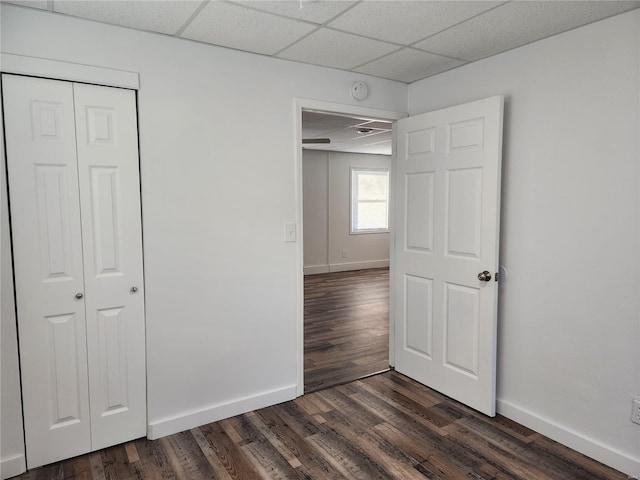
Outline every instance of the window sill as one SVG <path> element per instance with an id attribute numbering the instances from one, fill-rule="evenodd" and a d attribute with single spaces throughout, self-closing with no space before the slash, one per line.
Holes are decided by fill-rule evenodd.
<path id="1" fill-rule="evenodd" d="M 390 230 L 386 229 L 383 230 L 381 229 L 377 230 L 366 230 L 354 231 L 350 231 L 349 235 L 361 235 L 380 234 L 388 234 Z"/>

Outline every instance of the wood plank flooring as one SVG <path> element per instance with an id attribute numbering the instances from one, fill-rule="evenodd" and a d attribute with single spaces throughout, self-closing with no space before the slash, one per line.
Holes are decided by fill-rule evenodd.
<path id="1" fill-rule="evenodd" d="M 81 479 L 85 480 L 246 479 L 353 479 L 374 480 L 378 479 L 573 480 L 626 480 L 626 476 L 503 417 L 487 418 L 393 371 L 303 396 L 298 399 L 152 441 L 142 439 L 30 471 L 16 478 L 23 480 L 46 480 Z"/>
<path id="2" fill-rule="evenodd" d="M 305 276 L 304 289 L 304 376 L 305 392 L 310 392 L 351 381 L 388 369 L 389 287 L 389 268 L 363 270 L 310 275 Z"/>

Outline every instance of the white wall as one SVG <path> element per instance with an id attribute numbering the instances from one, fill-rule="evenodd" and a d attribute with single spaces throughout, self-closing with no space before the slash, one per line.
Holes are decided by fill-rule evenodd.
<path id="1" fill-rule="evenodd" d="M 294 397 L 295 395 L 297 357 L 296 308 L 298 282 L 296 244 L 284 243 L 284 224 L 296 219 L 295 122 L 294 96 L 354 105 L 348 90 L 354 79 L 365 78 L 370 87 L 370 97 L 357 105 L 394 111 L 406 111 L 407 86 L 400 83 L 269 58 L 155 34 L 143 33 L 2 3 L 1 47 L 3 52 L 140 72 L 139 110 L 147 327 L 148 422 L 152 438 Z"/>
<path id="2" fill-rule="evenodd" d="M 11 265 L 11 258 L 10 237 L 6 180 L 6 169 L 4 147 L 4 142 L 0 140 L 0 252 L 1 256 L 0 301 L 0 407 L 0 478 L 5 479 L 19 474 L 25 470 L 26 466 L 24 449 L 20 381 L 18 365 L 16 324 L 13 279 Z M 2 114 L 0 110 L 0 131 L 3 131 Z"/>
<path id="3" fill-rule="evenodd" d="M 303 188 L 303 210 L 304 274 L 329 272 L 328 247 L 328 231 L 329 227 L 328 218 L 328 151 L 303 150 L 302 160 Z"/>
<path id="4" fill-rule="evenodd" d="M 350 235 L 350 168 L 355 167 L 391 169 L 391 156 L 307 150 L 303 153 L 304 259 L 305 274 L 320 273 L 382 267 L 389 265 L 389 233 L 362 234 Z M 347 256 L 341 255 L 344 250 Z"/>
<path id="5" fill-rule="evenodd" d="M 640 397 L 639 236 L 639 25 L 640 12 L 636 10 L 410 85 L 409 110 L 412 115 L 497 94 L 506 95 L 501 254 L 501 262 L 509 272 L 500 290 L 498 381 L 499 411 L 627 473 L 640 476 L 640 427 L 630 422 L 632 397 Z"/>

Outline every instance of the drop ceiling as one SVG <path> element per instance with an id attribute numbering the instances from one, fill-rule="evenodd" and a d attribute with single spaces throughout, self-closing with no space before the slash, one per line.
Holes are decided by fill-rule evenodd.
<path id="1" fill-rule="evenodd" d="M 640 1 L 439 1 L 375 0 L 353 1 L 304 0 L 258 1 L 215 1 L 91 0 L 1 0 L 6 2 L 86 19 L 138 29 L 294 61 L 341 69 L 409 83 L 611 16 L 640 7 Z"/>
<path id="2" fill-rule="evenodd" d="M 238 1 L 220 0 L 0 0 L 4 2 L 124 27 L 147 31 L 293 61 L 335 68 L 410 83 L 575 28 L 640 7 L 640 1 L 545 0 L 541 1 L 453 1 L 366 0 L 358 1 L 320 0 Z M 306 144 L 303 148 L 358 153 L 391 154 L 391 124 L 362 118 L 351 118 L 319 112 L 303 112 L 303 138 L 331 138 L 331 144 Z M 372 128 L 371 133 L 357 133 L 361 128 Z"/>
<path id="3" fill-rule="evenodd" d="M 303 149 L 347 152 L 356 153 L 377 154 L 390 155 L 392 151 L 392 123 L 388 122 L 363 118 L 356 118 L 319 112 L 302 111 L 302 135 L 304 139 L 330 138 L 330 144 L 304 144 Z"/>

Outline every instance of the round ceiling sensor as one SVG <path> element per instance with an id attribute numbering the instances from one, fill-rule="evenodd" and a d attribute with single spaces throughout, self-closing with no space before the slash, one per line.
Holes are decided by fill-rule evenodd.
<path id="1" fill-rule="evenodd" d="M 367 134 L 373 132 L 373 129 L 371 128 L 361 128 L 357 130 L 357 133 L 362 134 Z"/>
<path id="2" fill-rule="evenodd" d="M 365 82 L 359 81 L 355 81 L 351 87 L 351 94 L 354 99 L 361 101 L 367 97 L 368 93 L 368 88 Z"/>

